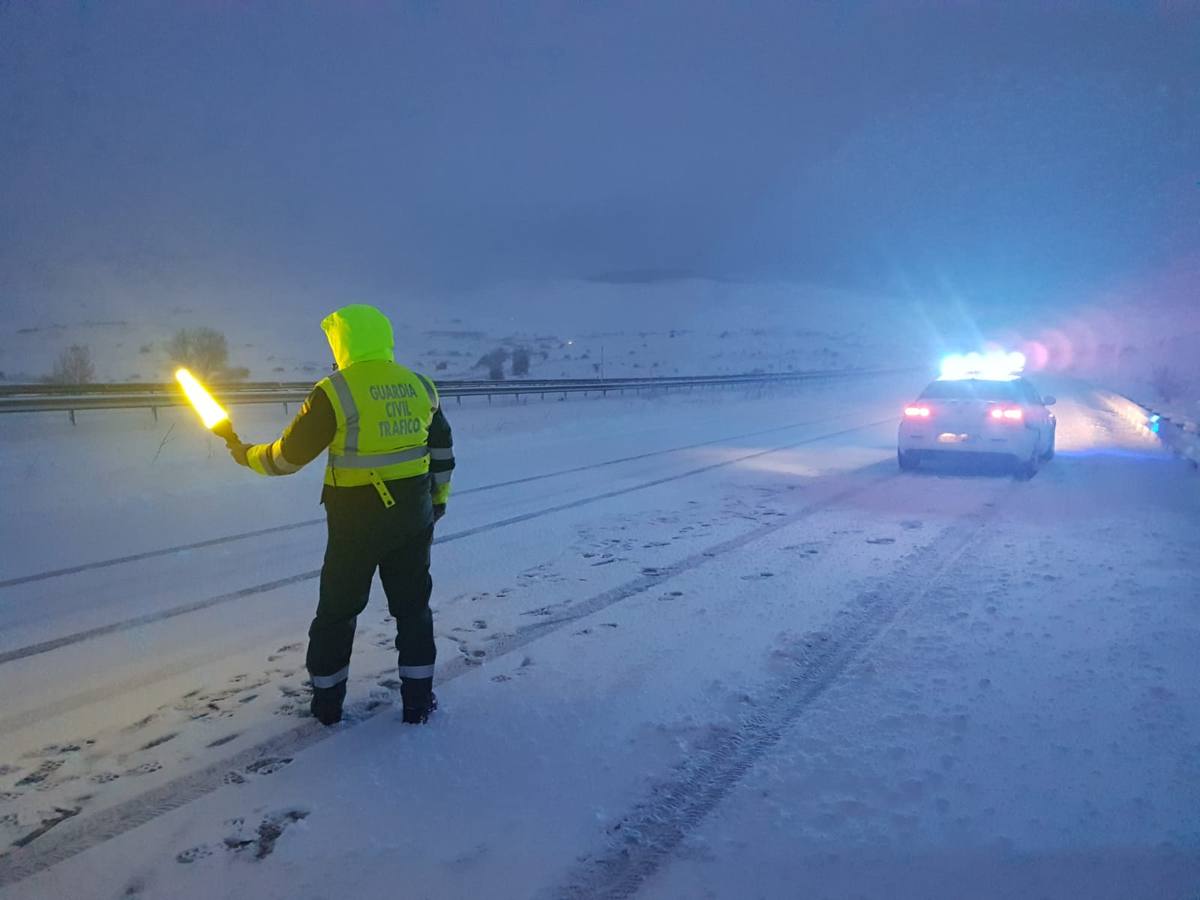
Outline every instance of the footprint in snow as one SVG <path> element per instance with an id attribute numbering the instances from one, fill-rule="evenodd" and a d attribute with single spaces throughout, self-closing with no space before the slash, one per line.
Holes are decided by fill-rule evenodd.
<path id="1" fill-rule="evenodd" d="M 175 858 L 177 863 L 184 864 L 189 864 L 208 857 L 212 856 L 213 852 L 211 848 L 202 844 L 201 846 L 193 847 L 178 853 Z"/>
<path id="2" fill-rule="evenodd" d="M 261 860 L 272 854 L 278 840 L 289 826 L 308 817 L 309 811 L 301 808 L 284 810 L 264 816 L 253 833 L 246 833 L 244 820 L 237 819 L 230 823 L 233 827 L 233 832 L 224 838 L 223 843 L 226 850 L 240 854 L 251 852 L 255 860 Z"/>
<path id="3" fill-rule="evenodd" d="M 128 776 L 135 776 L 149 774 L 159 771 L 163 768 L 160 762 L 154 761 L 149 761 L 129 769 L 124 774 Z"/>
<path id="4" fill-rule="evenodd" d="M 292 757 L 266 757 L 255 761 L 245 767 L 245 772 L 257 775 L 268 775 L 276 773 L 293 761 Z"/>
<path id="5" fill-rule="evenodd" d="M 893 544 L 897 541 L 893 538 L 885 537 L 879 538 L 870 538 L 866 539 L 867 544 L 882 545 Z"/>
<path id="6" fill-rule="evenodd" d="M 46 779 L 63 766 L 64 760 L 47 760 L 40 765 L 37 769 L 16 782 L 15 787 L 25 787 L 44 783 Z"/>

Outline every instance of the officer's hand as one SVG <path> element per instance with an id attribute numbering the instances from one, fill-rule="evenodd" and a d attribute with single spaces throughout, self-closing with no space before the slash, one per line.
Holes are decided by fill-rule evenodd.
<path id="1" fill-rule="evenodd" d="M 247 455 L 248 451 L 252 445 L 239 442 L 229 445 L 229 452 L 234 461 L 240 465 L 245 467 L 249 466 Z"/>
<path id="2" fill-rule="evenodd" d="M 433 507 L 433 519 L 436 524 L 446 513 L 446 504 L 435 504 Z"/>

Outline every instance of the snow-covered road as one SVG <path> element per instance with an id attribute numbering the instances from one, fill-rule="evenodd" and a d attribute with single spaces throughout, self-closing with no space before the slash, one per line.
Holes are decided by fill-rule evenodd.
<path id="1" fill-rule="evenodd" d="M 314 518 L 315 472 L 286 481 L 251 481 L 188 432 L 146 466 L 162 433 L 96 422 L 90 434 L 7 435 L 4 487 L 30 510 L 20 523 L 4 519 L 0 821 L 8 851 L 0 860 L 4 896 L 22 897 L 1033 896 L 1187 897 L 1200 886 L 1200 768 L 1200 482 L 1100 394 L 1062 384 L 1060 456 L 1032 482 L 966 472 L 902 475 L 894 467 L 895 412 L 919 385 L 859 382 L 798 389 L 464 409 L 455 419 L 460 488 L 434 554 L 442 711 L 428 729 L 399 727 L 389 628 L 379 597 L 361 621 L 352 672 L 353 722 L 329 731 L 304 718 L 303 645 L 323 536 Z M 45 578 L 39 573 L 271 527 L 266 534 Z M 81 528 L 65 538 L 53 531 L 69 501 Z M 62 480 L 88 463 L 84 448 L 101 460 L 72 490 Z M 279 427 L 265 415 L 242 433 Z M 31 476 L 46 458 L 57 478 Z"/>

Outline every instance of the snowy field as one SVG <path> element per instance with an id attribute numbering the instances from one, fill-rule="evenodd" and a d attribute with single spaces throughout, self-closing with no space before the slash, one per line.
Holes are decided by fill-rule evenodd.
<path id="1" fill-rule="evenodd" d="M 99 382 L 169 382 L 173 368 L 166 346 L 178 328 L 209 327 L 228 334 L 229 366 L 246 368 L 250 379 L 265 381 L 314 381 L 328 372 L 328 347 L 317 323 L 334 308 L 348 302 L 373 302 L 396 323 L 397 357 L 437 378 L 487 378 L 487 367 L 476 366 L 485 354 L 524 347 L 530 354 L 530 378 L 637 377 L 908 365 L 935 357 L 934 347 L 959 323 L 935 322 L 915 307 L 874 296 L 794 283 L 754 284 L 683 278 L 637 283 L 574 280 L 515 282 L 467 291 L 422 294 L 413 292 L 337 299 L 327 292 L 283 298 L 230 291 L 164 304 L 161 295 L 179 297 L 178 291 L 120 289 L 111 293 L 96 285 L 85 294 L 49 297 L 43 302 L 17 302 L 0 324 L 0 383 L 37 381 L 49 373 L 61 350 L 77 342 L 90 348 Z M 287 316 L 269 314 L 286 303 Z"/>
<path id="2" fill-rule="evenodd" d="M 302 651 L 323 543 L 316 468 L 286 480 L 254 479 L 181 412 L 79 416 L 6 416 L 0 420 L 3 564 L 0 574 L 0 839 L 0 894 L 7 898 L 420 897 L 1195 897 L 1200 884 L 1200 480 L 1135 423 L 1124 401 L 1076 382 L 1037 381 L 1059 397 L 1059 456 L 1029 483 L 996 471 L 897 472 L 894 436 L 899 409 L 924 385 L 917 375 L 781 388 L 451 407 L 460 469 L 434 558 L 441 712 L 422 730 L 400 726 L 390 627 L 379 589 L 359 624 L 346 724 L 325 730 L 307 718 Z M 239 432 L 262 440 L 286 421 L 281 408 L 237 410 Z"/>

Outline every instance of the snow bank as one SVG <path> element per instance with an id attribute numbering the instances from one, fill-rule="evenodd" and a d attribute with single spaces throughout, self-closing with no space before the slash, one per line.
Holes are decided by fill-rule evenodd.
<path id="1" fill-rule="evenodd" d="M 1179 456 L 1192 462 L 1193 466 L 1200 467 L 1200 425 L 1193 421 L 1173 417 L 1168 414 L 1158 414 L 1157 433 L 1164 444 Z"/>

